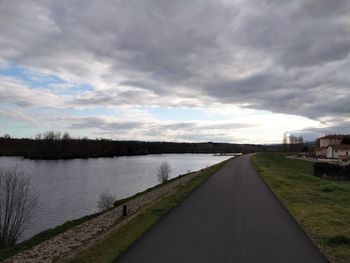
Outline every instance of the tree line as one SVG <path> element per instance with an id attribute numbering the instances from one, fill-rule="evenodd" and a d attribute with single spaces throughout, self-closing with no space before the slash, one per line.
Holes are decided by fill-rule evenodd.
<path id="1" fill-rule="evenodd" d="M 228 153 L 236 152 L 247 153 L 261 151 L 266 151 L 266 146 L 250 144 L 242 144 L 220 143 L 209 142 L 197 143 L 156 142 L 136 141 L 123 141 L 103 139 L 74 138 L 67 133 L 62 133 L 51 131 L 36 135 L 34 139 L 26 138 L 22 139 L 14 138 L 8 135 L 0 137 L 0 156 L 21 156 L 32 159 L 62 159 L 81 158 L 104 157 L 124 156 L 169 153 Z"/>
<path id="2" fill-rule="evenodd" d="M 302 136 L 297 136 L 293 134 L 290 134 L 286 132 L 283 135 L 282 145 L 283 144 L 304 144 L 304 141 Z"/>

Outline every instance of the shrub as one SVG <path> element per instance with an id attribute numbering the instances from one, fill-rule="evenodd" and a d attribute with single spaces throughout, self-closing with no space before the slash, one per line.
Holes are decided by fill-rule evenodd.
<path id="1" fill-rule="evenodd" d="M 109 191 L 104 191 L 106 192 L 101 193 L 99 198 L 98 205 L 98 209 L 101 211 L 108 210 L 106 209 L 112 208 L 116 198 L 109 193 Z"/>
<path id="2" fill-rule="evenodd" d="M 165 182 L 169 179 L 169 175 L 171 171 L 170 165 L 167 162 L 163 162 L 158 169 L 157 174 L 157 175 L 159 182 L 163 183 Z"/>
<path id="3" fill-rule="evenodd" d="M 315 163 L 314 166 L 314 176 L 323 178 L 327 179 L 342 180 L 350 180 L 350 165 L 345 166 L 336 164 L 324 163 Z"/>
<path id="4" fill-rule="evenodd" d="M 350 243 L 350 238 L 343 235 L 338 235 L 328 239 L 328 245 L 332 246 L 345 245 L 349 245 Z"/>
<path id="5" fill-rule="evenodd" d="M 32 192 L 30 185 L 29 179 L 24 177 L 24 174 L 15 168 L 11 168 L 7 169 L 0 169 L 0 248 L 6 247 L 14 245 L 25 229 L 30 221 L 34 213 L 37 206 L 37 200 L 38 198 L 36 194 Z"/>

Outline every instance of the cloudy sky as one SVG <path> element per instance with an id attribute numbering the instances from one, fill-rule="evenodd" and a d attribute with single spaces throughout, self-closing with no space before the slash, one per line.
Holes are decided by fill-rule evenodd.
<path id="1" fill-rule="evenodd" d="M 209 141 L 247 143 L 268 143 L 281 142 L 283 131 L 295 132 L 310 140 L 326 133 L 350 133 L 350 0 L 305 0 L 301 1 L 257 0 L 115 0 L 97 1 L 87 0 L 53 1 L 0 0 L 0 135 L 8 133 L 16 137 L 29 137 L 46 130 L 67 131 L 76 136 L 101 137 L 119 139 L 182 141 Z"/>

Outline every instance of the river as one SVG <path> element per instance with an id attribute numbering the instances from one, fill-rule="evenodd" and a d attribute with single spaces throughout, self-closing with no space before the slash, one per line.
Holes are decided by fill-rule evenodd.
<path id="1" fill-rule="evenodd" d="M 19 170 L 24 172 L 25 176 L 30 178 L 30 182 L 33 189 L 39 196 L 38 207 L 32 219 L 32 222 L 24 232 L 21 240 L 27 239 L 43 230 L 57 226 L 69 220 L 75 219 L 98 211 L 97 206 L 97 202 L 101 193 L 105 191 L 109 191 L 117 199 L 128 197 L 142 191 L 159 183 L 156 174 L 157 169 L 164 160 L 169 163 L 171 170 L 170 178 L 176 177 L 189 171 L 195 171 L 220 162 L 232 156 L 214 156 L 210 154 L 164 154 L 162 155 L 152 155 L 106 158 L 75 159 L 69 160 L 30 160 L 19 157 L 0 157 L 0 167 L 12 167 L 16 166 Z"/>

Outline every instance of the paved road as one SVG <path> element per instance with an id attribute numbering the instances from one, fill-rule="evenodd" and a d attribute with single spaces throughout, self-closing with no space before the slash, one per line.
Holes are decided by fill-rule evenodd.
<path id="1" fill-rule="evenodd" d="M 191 194 L 187 199 L 165 217 L 152 229 L 136 242 L 117 262 L 138 263 L 150 262 L 155 263 L 181 263 L 185 262 L 194 263 L 218 263 L 222 262 L 235 263 L 266 262 L 321 263 L 327 261 L 290 216 L 253 169 L 249 162 L 250 155 L 245 155 L 232 160 Z"/>

